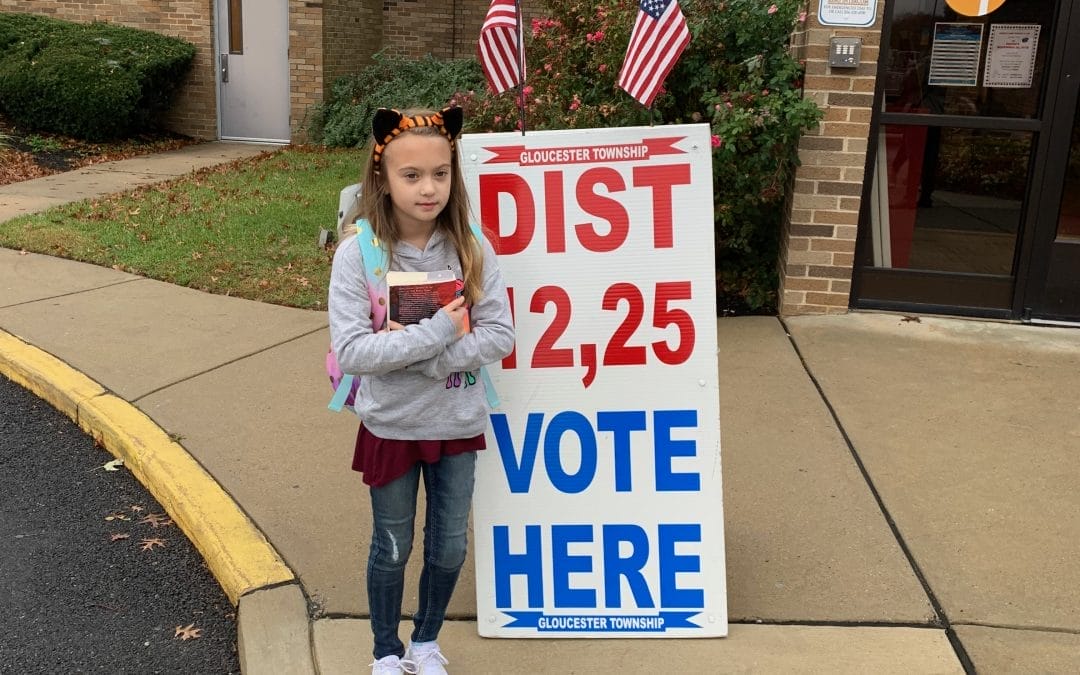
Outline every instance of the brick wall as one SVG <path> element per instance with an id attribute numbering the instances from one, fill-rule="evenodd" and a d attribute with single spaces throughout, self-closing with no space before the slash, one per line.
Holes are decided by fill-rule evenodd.
<path id="1" fill-rule="evenodd" d="M 804 30 L 793 36 L 793 47 L 799 57 L 806 59 L 805 96 L 814 100 L 824 111 L 823 121 L 800 140 L 799 155 L 802 165 L 796 170 L 794 188 L 781 242 L 780 273 L 780 313 L 786 315 L 816 313 L 844 313 L 848 308 L 873 103 L 884 3 L 880 0 L 876 25 L 865 30 L 822 26 L 817 21 L 817 4 L 812 2 Z M 858 68 L 831 69 L 828 64 L 829 39 L 834 36 L 862 37 L 861 64 Z"/>
<path id="2" fill-rule="evenodd" d="M 439 58 L 451 58 L 455 51 L 455 35 L 457 24 L 454 19 L 454 4 L 445 2 L 434 2 L 430 0 L 385 0 L 383 4 L 384 12 L 383 37 L 389 52 L 411 58 L 417 58 L 429 53 Z"/>
<path id="3" fill-rule="evenodd" d="M 360 70 L 377 51 L 415 57 L 431 54 L 440 58 L 466 58 L 474 55 L 477 37 L 489 4 L 489 0 L 459 0 L 449 3 L 426 0 L 289 0 L 289 30 L 290 126 L 294 141 L 304 141 L 303 132 L 311 106 L 321 102 L 335 77 Z M 90 0 L 79 2 L 63 0 L 0 0 L 0 11 L 32 13 L 81 22 L 101 20 L 178 37 L 195 45 L 197 50 L 192 69 L 179 91 L 172 109 L 162 121 L 165 127 L 193 137 L 212 139 L 218 138 L 216 66 L 213 38 L 214 0 Z"/>
<path id="4" fill-rule="evenodd" d="M 196 46 L 197 52 L 190 71 L 175 98 L 173 107 L 161 122 L 165 127 L 180 133 L 200 138 L 217 138 L 216 104 L 217 100 L 212 43 L 212 0 L 102 0 L 78 2 L 62 0 L 0 0 L 0 11 L 31 13 L 75 22 L 106 21 L 130 27 L 148 30 L 182 39 Z"/>
<path id="5" fill-rule="evenodd" d="M 323 0 L 323 30 L 322 43 L 324 47 L 323 62 L 324 91 L 328 91 L 336 78 L 342 75 L 354 73 L 370 61 L 372 56 L 383 47 L 383 13 L 382 0 Z"/>
<path id="6" fill-rule="evenodd" d="M 479 33 L 491 0 L 458 0 L 452 2 L 429 0 L 384 0 L 382 4 L 383 10 L 383 45 L 388 53 L 415 58 L 430 54 L 438 58 L 467 58 L 475 55 Z M 526 8 L 525 13 L 526 24 L 533 13 Z"/>
<path id="7" fill-rule="evenodd" d="M 304 142 L 305 138 L 306 117 L 311 106 L 323 100 L 324 73 L 323 35 L 324 25 L 324 7 L 322 2 L 306 0 L 289 0 L 289 51 L 290 107 L 290 128 L 293 142 Z"/>
<path id="8" fill-rule="evenodd" d="M 490 4 L 490 0 L 458 0 L 458 13 L 456 19 L 456 32 L 453 58 L 468 58 L 476 55 L 480 29 L 483 23 Z M 532 13 L 527 6 L 523 8 L 525 25 L 528 26 L 529 17 Z M 536 9 L 540 11 L 542 3 L 537 3 Z"/>

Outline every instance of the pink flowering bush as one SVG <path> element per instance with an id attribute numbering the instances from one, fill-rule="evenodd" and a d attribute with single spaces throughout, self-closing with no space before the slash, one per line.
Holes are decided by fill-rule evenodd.
<path id="1" fill-rule="evenodd" d="M 773 307 L 775 303 L 779 232 L 796 160 L 799 136 L 822 117 L 819 108 L 801 94 L 803 67 L 790 54 L 787 47 L 792 30 L 806 20 L 803 1 L 780 0 L 768 5 L 758 0 L 683 0 L 684 12 L 696 18 L 689 22 L 693 41 L 668 79 L 675 106 L 665 110 L 665 119 L 686 119 L 685 110 L 692 108 L 710 123 L 715 140 L 713 144 L 714 207 L 717 241 L 717 278 L 719 295 L 742 297 L 750 309 Z"/>
<path id="2" fill-rule="evenodd" d="M 654 123 L 709 123 L 713 156 L 718 312 L 771 311 L 775 306 L 779 233 L 794 169 L 799 135 L 821 118 L 819 109 L 801 93 L 802 67 L 788 52 L 790 34 L 805 17 L 805 0 L 679 0 L 693 38 L 654 103 Z M 434 107 L 448 101 L 464 107 L 469 132 L 510 131 L 520 128 L 519 96 L 524 96 L 527 130 L 649 125 L 651 113 L 615 85 L 639 6 L 630 0 L 547 0 L 545 13 L 532 19 L 526 29 L 527 81 L 521 92 L 511 91 L 496 96 L 482 84 L 475 60 L 434 64 L 429 60 L 411 68 L 396 62 L 376 63 L 367 71 L 335 83 L 332 97 L 313 126 L 331 144 L 354 144 L 366 136 L 373 108 L 387 100 Z"/>
<path id="3" fill-rule="evenodd" d="M 820 110 L 801 94 L 802 68 L 787 51 L 791 33 L 805 18 L 805 3 L 798 0 L 779 0 L 767 4 L 757 0 L 680 0 L 693 39 L 665 83 L 666 90 L 654 101 L 654 123 L 709 122 L 713 152 L 717 282 L 720 312 L 772 311 L 776 301 L 778 244 L 785 199 L 797 159 L 798 136 L 820 118 Z M 527 81 L 524 91 L 527 129 L 590 128 L 649 124 L 650 113 L 615 85 L 637 11 L 637 3 L 608 0 L 547 0 L 548 14 L 533 19 L 526 35 Z M 488 89 L 456 94 L 455 100 L 465 107 L 467 123 L 473 131 L 508 131 L 520 128 L 517 91 L 494 96 Z"/>
<path id="4" fill-rule="evenodd" d="M 637 9 L 636 3 L 611 0 L 549 0 L 545 16 L 532 18 L 526 30 L 526 84 L 524 88 L 526 129 L 591 128 L 648 124 L 649 112 L 615 86 Z M 497 96 L 487 90 L 471 95 L 457 95 L 457 100 L 464 108 L 467 122 L 472 130 L 505 131 L 518 129 L 520 121 L 518 93 L 509 91 Z"/>

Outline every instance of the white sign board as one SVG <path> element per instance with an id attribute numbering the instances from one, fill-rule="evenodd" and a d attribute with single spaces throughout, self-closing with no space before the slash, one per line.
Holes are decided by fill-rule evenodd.
<path id="1" fill-rule="evenodd" d="M 515 353 L 489 369 L 503 403 L 492 415 L 487 450 L 479 456 L 474 506 L 478 623 L 480 635 L 498 637 L 711 637 L 727 635 L 727 623 L 720 450 L 710 135 L 706 124 L 477 135 L 464 135 L 459 145 L 472 208 L 489 230 L 508 286 L 517 330 Z"/>
<path id="2" fill-rule="evenodd" d="M 1032 84 L 1033 74 L 1041 25 L 1035 24 L 991 24 L 989 33 L 986 62 L 982 86 L 1000 88 L 1030 88 Z"/>
<path id="3" fill-rule="evenodd" d="M 818 22 L 823 25 L 830 26 L 861 27 L 869 27 L 873 25 L 876 19 L 877 0 L 820 0 L 818 12 Z"/>

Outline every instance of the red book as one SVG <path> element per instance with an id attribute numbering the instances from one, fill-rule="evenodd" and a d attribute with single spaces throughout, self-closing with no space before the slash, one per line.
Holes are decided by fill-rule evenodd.
<path id="1" fill-rule="evenodd" d="M 423 319 L 431 317 L 458 295 L 462 283 L 455 278 L 451 269 L 434 272 L 409 272 L 389 271 L 387 276 L 389 307 L 388 315 L 389 319 L 403 325 L 417 323 Z"/>

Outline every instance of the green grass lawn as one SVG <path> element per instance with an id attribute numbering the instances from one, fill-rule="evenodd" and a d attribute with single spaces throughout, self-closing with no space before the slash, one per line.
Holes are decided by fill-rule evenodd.
<path id="1" fill-rule="evenodd" d="M 362 157 L 360 151 L 297 147 L 191 174 L 187 177 L 125 193 L 59 207 L 37 214 L 0 223 L 0 246 L 85 261 L 208 292 L 309 309 L 325 309 L 332 252 L 318 247 L 319 228 L 334 229 L 340 189 L 358 180 Z"/>

